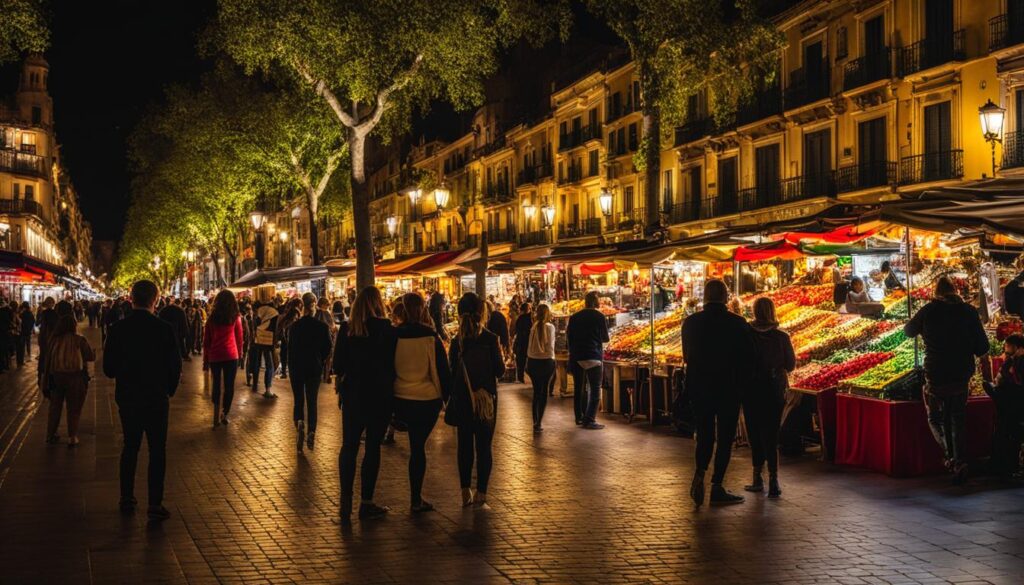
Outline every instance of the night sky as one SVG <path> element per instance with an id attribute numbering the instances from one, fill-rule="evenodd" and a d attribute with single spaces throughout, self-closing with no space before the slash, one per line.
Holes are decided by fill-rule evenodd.
<path id="1" fill-rule="evenodd" d="M 139 2 L 135 0 L 106 0 L 99 2 L 56 0 L 51 7 L 52 46 L 46 55 L 51 66 L 50 89 L 54 102 L 56 127 L 64 162 L 79 193 L 84 214 L 92 224 L 95 240 L 120 239 L 128 203 L 131 176 L 126 157 L 126 141 L 148 105 L 161 99 L 166 85 L 196 81 L 209 65 L 197 55 L 196 42 L 200 32 L 215 14 L 216 0 L 190 0 L 186 2 Z M 572 39 L 565 47 L 554 43 L 540 50 L 525 48 L 510 53 L 505 59 L 506 67 L 521 79 L 512 86 L 532 94 L 512 97 L 527 104 L 526 109 L 541 109 L 538 88 L 556 73 L 551 63 L 580 61 L 581 55 L 606 50 L 607 45 L 618 42 L 614 35 L 578 8 Z M 413 136 L 452 138 L 462 133 L 466 114 L 455 114 L 450 107 L 440 104 L 414 126 Z M 4 67 L 5 89 L 17 82 L 17 67 Z M 536 84 L 522 84 L 522 76 L 536 77 Z"/>

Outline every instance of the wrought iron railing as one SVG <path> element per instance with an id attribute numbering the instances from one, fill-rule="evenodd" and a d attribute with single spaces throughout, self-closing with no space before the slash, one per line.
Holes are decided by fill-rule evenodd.
<path id="1" fill-rule="evenodd" d="M 946 63 L 965 59 L 965 29 L 961 29 L 946 35 L 935 38 L 927 38 L 902 48 L 898 50 L 896 63 L 898 76 L 902 77 Z"/>
<path id="2" fill-rule="evenodd" d="M 695 119 L 689 121 L 675 129 L 675 135 L 674 146 L 680 146 L 711 134 L 715 130 L 713 119 L 709 117 L 704 117 Z"/>
<path id="3" fill-rule="evenodd" d="M 1024 137 L 1021 132 L 1016 131 L 1006 132 L 1003 141 L 1001 169 L 1017 168 L 1024 166 Z"/>
<path id="4" fill-rule="evenodd" d="M 42 178 L 47 178 L 47 171 L 44 157 L 17 151 L 12 149 L 0 150 L 0 171 L 4 171 L 35 176 Z"/>
<path id="5" fill-rule="evenodd" d="M 785 91 L 784 103 L 786 110 L 807 105 L 820 100 L 827 98 L 831 95 L 831 69 L 823 64 L 820 74 L 813 78 L 808 78 L 804 67 L 790 72 L 790 82 Z"/>
<path id="6" fill-rule="evenodd" d="M 1006 48 L 1024 42 L 1024 4 L 1018 2 L 1012 8 L 1013 12 L 999 15 L 989 20 L 989 50 L 994 51 Z"/>
<path id="7" fill-rule="evenodd" d="M 518 237 L 520 247 L 543 245 L 547 244 L 549 240 L 548 236 L 549 230 L 541 230 L 532 232 L 520 233 Z"/>
<path id="8" fill-rule="evenodd" d="M 746 125 L 773 116 L 781 114 L 783 110 L 782 103 L 782 95 L 781 86 L 776 84 L 766 90 L 755 94 L 750 103 L 742 106 L 738 109 L 736 116 L 736 125 Z"/>
<path id="9" fill-rule="evenodd" d="M 552 165 L 549 163 L 541 163 L 541 164 L 521 169 L 517 174 L 517 185 L 522 185 L 531 184 L 548 177 L 552 176 Z"/>
<path id="10" fill-rule="evenodd" d="M 781 203 L 784 203 L 818 197 L 835 195 L 836 191 L 832 171 L 806 174 L 786 179 L 781 182 Z"/>
<path id="11" fill-rule="evenodd" d="M 837 192 L 842 193 L 889 185 L 897 185 L 898 166 L 897 162 L 881 161 L 876 161 L 842 167 L 834 171 L 834 180 Z"/>
<path id="12" fill-rule="evenodd" d="M 591 140 L 599 140 L 601 137 L 601 127 L 596 124 L 588 125 L 577 130 L 559 136 L 559 141 L 558 150 L 561 152 L 580 146 Z"/>
<path id="13" fill-rule="evenodd" d="M 899 185 L 905 185 L 958 178 L 963 177 L 963 150 L 951 150 L 924 154 L 902 158 L 900 162 Z"/>
<path id="14" fill-rule="evenodd" d="M 890 78 L 891 74 L 891 50 L 886 47 L 879 51 L 848 62 L 844 66 L 843 90 L 847 91 L 877 81 Z"/>

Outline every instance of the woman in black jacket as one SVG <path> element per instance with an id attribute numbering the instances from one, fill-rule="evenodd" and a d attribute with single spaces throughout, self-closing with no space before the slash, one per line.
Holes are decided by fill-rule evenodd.
<path id="1" fill-rule="evenodd" d="M 528 301 L 519 305 L 520 314 L 515 318 L 514 329 L 513 351 L 515 356 L 516 366 L 516 381 L 520 383 L 524 383 L 525 379 L 524 375 L 528 356 L 528 349 L 530 333 L 532 329 L 532 307 Z"/>
<path id="2" fill-rule="evenodd" d="M 297 451 L 302 452 L 304 437 L 306 446 L 310 451 L 314 448 L 317 419 L 317 401 L 322 372 L 325 364 L 331 353 L 331 338 L 328 326 L 316 317 L 317 297 L 312 293 L 305 293 L 302 297 L 303 316 L 290 326 L 288 360 L 291 371 L 290 381 L 294 398 L 293 419 L 297 433 Z"/>
<path id="3" fill-rule="evenodd" d="M 771 299 L 763 297 L 756 300 L 753 307 L 755 319 L 752 323 L 756 353 L 754 378 L 743 399 L 743 408 L 753 461 L 753 483 L 744 487 L 748 492 L 762 492 L 764 488 L 762 468 L 767 461 L 769 475 L 768 497 L 779 497 L 781 493 L 778 477 L 778 439 L 786 391 L 788 387 L 788 373 L 794 371 L 796 359 L 789 335 L 778 328 L 774 303 Z"/>
<path id="4" fill-rule="evenodd" d="M 341 505 L 340 516 L 342 523 L 350 522 L 357 457 L 364 429 L 366 449 L 361 468 L 361 501 L 358 513 L 360 519 L 380 518 L 389 511 L 389 507 L 376 505 L 373 500 L 379 470 L 381 443 L 391 417 L 395 374 L 394 359 L 397 340 L 394 328 L 387 318 L 379 289 L 369 285 L 358 295 L 351 309 L 351 319 L 341 322 L 336 341 L 333 363 L 342 416 L 342 447 L 339 456 L 339 465 L 341 481 Z"/>
<path id="5" fill-rule="evenodd" d="M 459 332 L 450 345 L 449 358 L 452 373 L 453 391 L 468 402 L 473 392 L 485 391 L 489 395 L 493 411 L 489 420 L 483 420 L 468 409 L 457 425 L 458 449 L 458 464 L 462 493 L 463 506 L 475 505 L 479 507 L 486 507 L 486 494 L 492 466 L 492 444 L 497 405 L 497 379 L 503 375 L 505 370 L 504 361 L 497 336 L 484 328 L 486 306 L 475 293 L 467 293 L 458 301 Z M 471 489 L 474 454 L 477 464 L 477 488 L 475 497 Z"/>

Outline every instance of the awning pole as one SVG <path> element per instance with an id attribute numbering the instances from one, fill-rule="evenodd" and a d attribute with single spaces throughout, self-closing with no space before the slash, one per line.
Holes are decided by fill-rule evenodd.
<path id="1" fill-rule="evenodd" d="M 904 240 L 905 260 L 906 271 L 908 320 L 913 316 L 913 291 L 911 269 L 912 257 L 910 228 L 905 226 Z M 919 364 L 919 336 L 914 336 L 914 367 L 916 368 Z"/>
<path id="2" fill-rule="evenodd" d="M 650 299 L 650 315 L 649 320 L 651 339 L 650 365 L 649 380 L 653 384 L 653 379 L 656 361 L 655 342 L 656 342 L 655 333 L 655 316 L 654 312 L 655 302 L 654 264 L 652 263 L 650 269 L 649 279 Z"/>

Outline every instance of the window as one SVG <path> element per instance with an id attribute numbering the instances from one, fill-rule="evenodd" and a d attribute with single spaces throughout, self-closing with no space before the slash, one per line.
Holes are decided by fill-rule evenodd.
<path id="1" fill-rule="evenodd" d="M 848 50 L 847 31 L 846 27 L 840 27 L 837 32 L 836 49 L 836 59 L 845 59 L 848 55 Z"/>
<path id="2" fill-rule="evenodd" d="M 633 94 L 633 99 L 632 101 L 634 109 L 639 110 L 641 103 L 641 99 L 640 84 L 638 80 L 633 82 L 632 86 Z"/>
<path id="3" fill-rule="evenodd" d="M 618 129 L 617 134 L 617 154 L 624 154 L 626 151 L 626 137 L 625 133 L 626 131 L 625 127 L 623 127 Z"/>
<path id="4" fill-rule="evenodd" d="M 615 151 L 615 140 L 616 136 L 614 132 L 609 132 L 608 139 L 608 149 L 609 155 L 614 155 Z"/>
<path id="5" fill-rule="evenodd" d="M 617 117 L 621 114 L 622 108 L 622 97 L 620 92 L 616 92 L 612 95 L 611 102 L 611 111 L 608 117 L 609 119 L 613 119 Z"/>
<path id="6" fill-rule="evenodd" d="M 558 180 L 561 181 L 565 179 L 565 165 L 564 161 L 559 161 L 558 166 Z"/>
<path id="7" fill-rule="evenodd" d="M 634 151 L 638 150 L 638 128 L 635 122 L 629 125 L 629 147 L 630 151 Z"/>
<path id="8" fill-rule="evenodd" d="M 25 198 L 28 202 L 34 200 L 34 185 L 25 185 Z"/>
<path id="9" fill-rule="evenodd" d="M 670 210 L 673 204 L 673 173 L 671 169 L 663 171 L 663 209 L 667 211 Z"/>
<path id="10" fill-rule="evenodd" d="M 13 185 L 13 189 L 12 198 L 17 201 L 20 197 L 20 191 L 21 185 L 18 183 L 14 183 Z"/>
<path id="11" fill-rule="evenodd" d="M 38 125 L 42 124 L 42 109 L 38 106 L 32 106 L 32 122 L 34 125 Z"/>
<path id="12" fill-rule="evenodd" d="M 633 186 L 627 186 L 624 188 L 623 203 L 623 209 L 624 213 L 629 213 L 633 211 L 634 207 L 634 190 Z"/>
<path id="13" fill-rule="evenodd" d="M 597 149 L 589 151 L 589 176 L 594 176 L 598 175 L 599 171 L 599 153 Z"/>
<path id="14" fill-rule="evenodd" d="M 595 130 L 598 124 L 598 112 L 597 108 L 591 108 L 588 113 L 588 122 L 591 132 Z"/>
<path id="15" fill-rule="evenodd" d="M 36 154 L 36 136 L 34 133 L 22 132 L 21 148 L 20 148 L 22 152 Z"/>

